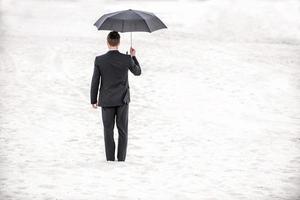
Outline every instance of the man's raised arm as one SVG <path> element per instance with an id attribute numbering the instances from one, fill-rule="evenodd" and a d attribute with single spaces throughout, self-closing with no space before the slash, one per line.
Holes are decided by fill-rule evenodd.
<path id="1" fill-rule="evenodd" d="M 141 69 L 138 61 L 135 56 L 136 51 L 134 50 L 136 49 L 131 48 L 130 51 L 131 59 L 129 68 L 132 73 L 137 76 L 141 75 Z"/>

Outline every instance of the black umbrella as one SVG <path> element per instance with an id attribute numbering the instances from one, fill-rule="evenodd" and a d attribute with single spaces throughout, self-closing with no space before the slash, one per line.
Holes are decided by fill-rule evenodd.
<path id="1" fill-rule="evenodd" d="M 111 13 L 105 14 L 97 20 L 94 24 L 94 26 L 96 26 L 98 30 L 111 30 L 121 32 L 131 32 L 131 47 L 132 45 L 132 32 L 152 32 L 160 29 L 167 28 L 165 24 L 154 14 L 150 12 L 128 9 L 129 10 L 124 10 Z"/>

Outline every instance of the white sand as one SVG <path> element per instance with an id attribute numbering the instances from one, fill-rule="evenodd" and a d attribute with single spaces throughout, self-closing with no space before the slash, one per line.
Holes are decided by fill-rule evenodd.
<path id="1" fill-rule="evenodd" d="M 300 199 L 300 47 L 300 2 L 296 0 L 239 0 L 183 1 L 113 1 L 79 0 L 75 1 L 1 0 L 0 5 L 0 121 L 0 200 L 7 200 L 156 200 L 238 200 L 296 200 Z M 100 109 L 94 111 L 90 106 L 89 93 L 94 57 L 106 52 L 105 39 L 107 32 L 99 32 L 92 25 L 102 13 L 129 8 L 154 11 L 167 25 L 169 29 L 151 33 L 133 33 L 134 46 L 137 50 L 137 55 L 142 67 L 142 77 L 130 76 L 131 95 L 128 148 L 126 163 L 106 162 Z M 125 52 L 129 45 L 129 33 L 121 34 L 122 40 L 121 52 Z M 119 137 L 115 131 L 115 141 Z"/>

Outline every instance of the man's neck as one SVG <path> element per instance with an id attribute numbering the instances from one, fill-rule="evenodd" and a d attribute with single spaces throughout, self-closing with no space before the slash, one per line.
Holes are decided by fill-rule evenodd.
<path id="1" fill-rule="evenodd" d="M 110 46 L 109 51 L 118 50 L 118 48 L 116 47 L 111 47 Z"/>

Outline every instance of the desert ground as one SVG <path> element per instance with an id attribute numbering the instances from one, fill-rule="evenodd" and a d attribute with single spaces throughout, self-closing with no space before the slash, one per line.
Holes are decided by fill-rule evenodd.
<path id="1" fill-rule="evenodd" d="M 167 1 L 61 0 L 0 0 L 0 200 L 7 200 L 300 200 L 300 0 L 209 0 L 203 1 L 189 0 Z M 97 31 L 93 24 L 102 14 L 129 8 L 154 12 L 169 28 L 151 33 L 133 33 L 133 46 L 137 51 L 137 56 L 142 68 L 142 76 L 129 76 L 131 99 L 129 110 L 129 130 L 126 162 L 107 162 L 105 158 L 104 138 L 101 117 L 101 108 L 93 109 L 90 104 L 90 85 L 95 57 L 107 52 L 106 40 L 107 31 Z M 121 33 L 120 51 L 125 53 L 129 49 L 130 33 Z M 115 128 L 115 139 L 117 143 L 118 134 Z"/>

